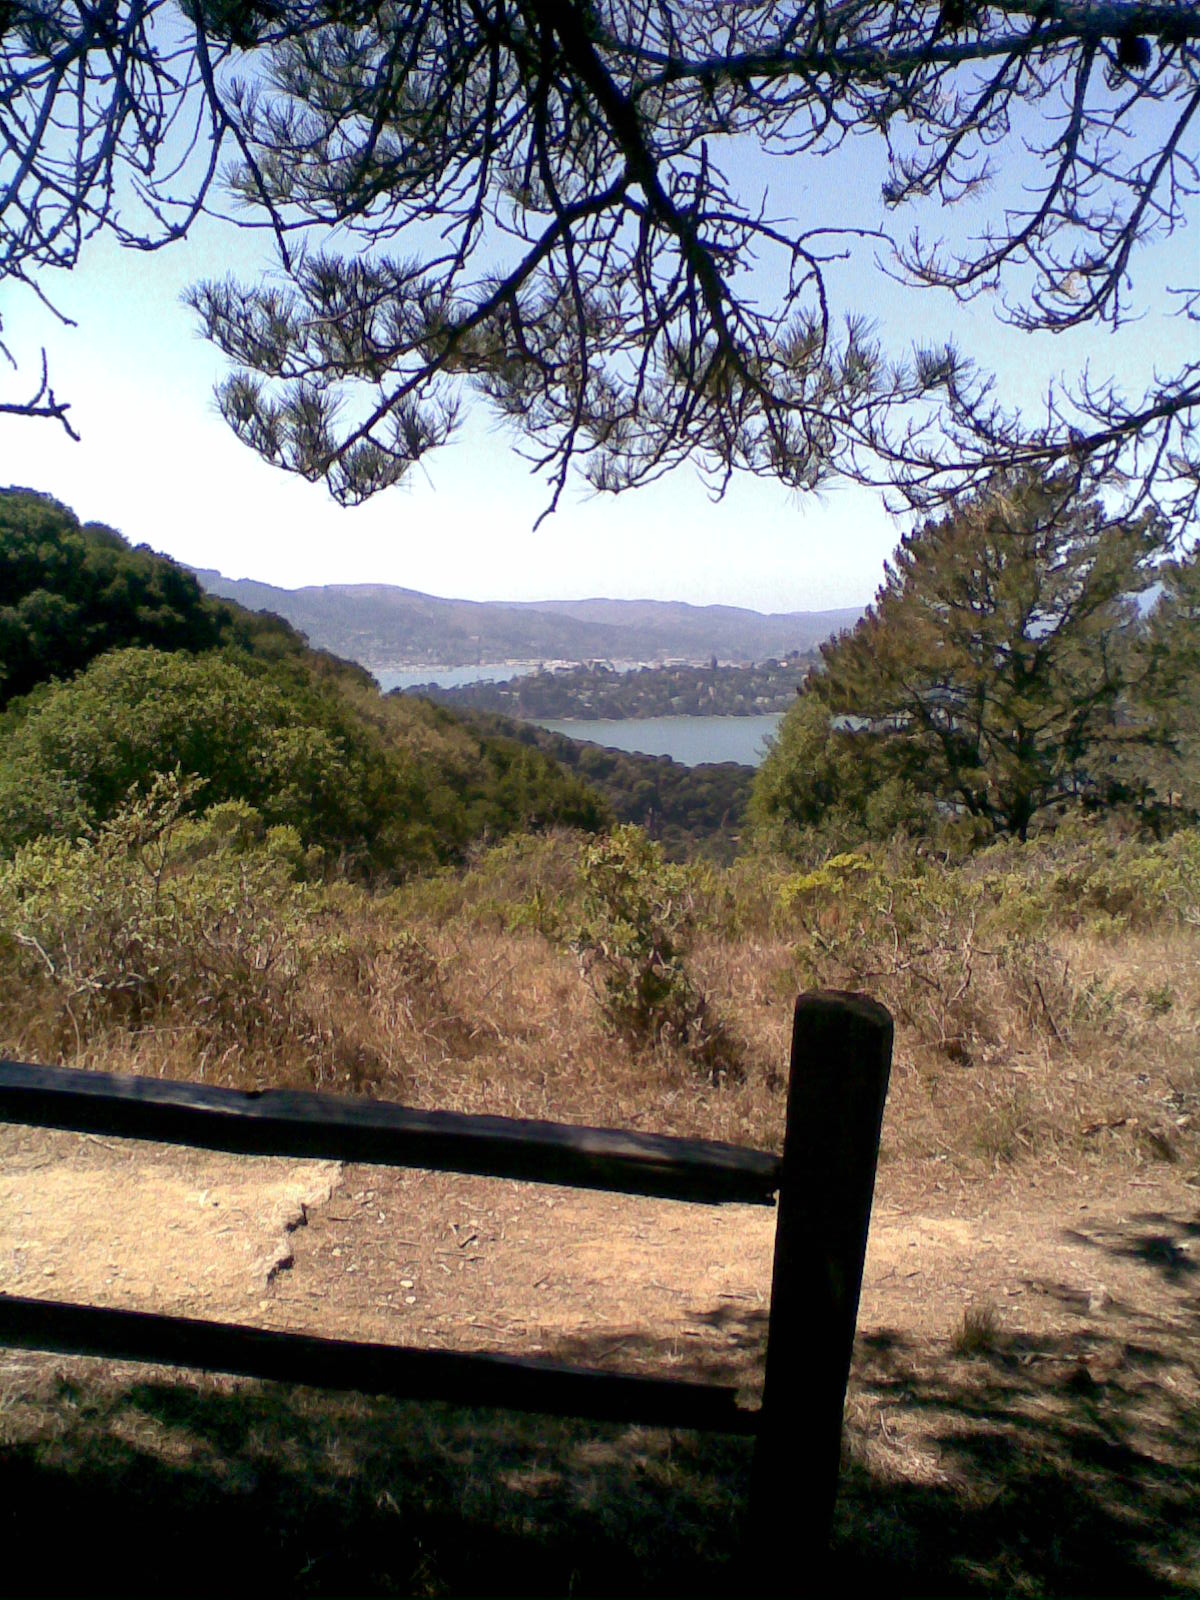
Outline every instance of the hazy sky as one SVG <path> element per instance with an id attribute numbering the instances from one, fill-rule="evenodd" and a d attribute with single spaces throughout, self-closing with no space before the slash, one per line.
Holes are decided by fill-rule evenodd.
<path id="1" fill-rule="evenodd" d="M 761 480 L 741 479 L 715 504 L 690 468 L 620 498 L 592 496 L 583 485 L 564 495 L 558 514 L 532 531 L 549 495 L 481 407 L 473 412 L 456 443 L 428 457 L 406 483 L 353 510 L 339 509 L 324 490 L 267 466 L 231 436 L 211 400 L 223 358 L 201 338 L 180 296 L 188 283 L 235 269 L 250 277 L 263 257 L 256 237 L 207 221 L 186 242 L 150 256 L 121 250 L 107 240 L 92 241 L 79 270 L 45 283 L 78 328 L 62 328 L 25 290 L 0 286 L 4 338 L 23 370 L 0 380 L 6 399 L 32 388 L 40 347 L 46 347 L 54 388 L 71 403 L 79 445 L 49 421 L 0 417 L 0 480 L 51 492 L 85 519 L 100 520 L 183 561 L 288 587 L 326 582 L 382 582 L 472 599 L 622 596 L 739 604 L 762 610 L 818 609 L 866 603 L 900 532 L 875 494 L 847 485 L 804 500 Z M 1164 315 L 1163 283 L 1197 278 L 1195 231 L 1163 253 L 1144 295 L 1151 314 L 1131 335 L 1115 336 L 1102 329 L 1051 340 L 1020 335 L 994 321 L 990 305 L 959 309 L 942 297 L 899 290 L 875 270 L 869 257 L 846 271 L 845 299 L 876 318 L 886 344 L 898 351 L 912 339 L 954 335 L 1000 375 L 1002 396 L 1033 405 L 1045 381 L 1095 355 L 1097 369 L 1121 368 L 1123 380 L 1178 361 L 1178 340 L 1196 333 Z M 859 145 L 845 160 L 793 165 L 782 200 L 798 214 L 849 220 L 876 215 L 880 171 Z"/>

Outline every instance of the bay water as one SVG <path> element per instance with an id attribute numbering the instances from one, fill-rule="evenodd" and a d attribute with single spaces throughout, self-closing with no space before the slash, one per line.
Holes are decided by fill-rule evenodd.
<path id="1" fill-rule="evenodd" d="M 776 733 L 783 713 L 771 713 L 747 716 L 704 716 L 686 715 L 614 720 L 543 720 L 538 725 L 570 737 L 608 747 L 654 755 L 666 755 L 685 765 L 730 761 L 757 767 L 763 759 L 766 738 Z"/>
<path id="2" fill-rule="evenodd" d="M 631 752 L 668 756 L 685 765 L 731 761 L 756 767 L 763 758 L 766 738 L 776 733 L 782 716 L 781 712 L 746 716 L 712 716 L 684 715 L 618 719 L 572 719 L 540 720 L 538 725 L 571 738 Z M 378 669 L 373 673 L 385 694 L 393 689 L 409 690 L 425 682 L 451 688 L 475 682 L 502 681 L 537 671 L 539 663 L 502 663 L 451 667 L 435 665 L 414 668 Z"/>

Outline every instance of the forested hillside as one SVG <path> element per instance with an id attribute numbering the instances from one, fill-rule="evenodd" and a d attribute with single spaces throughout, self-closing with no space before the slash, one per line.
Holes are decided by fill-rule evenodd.
<path id="1" fill-rule="evenodd" d="M 617 822 L 636 824 L 662 845 L 667 857 L 677 860 L 705 857 L 730 861 L 739 848 L 756 769 L 733 762 L 717 762 L 688 766 L 669 757 L 609 748 L 490 712 L 460 712 L 466 722 L 488 735 L 498 734 L 543 752 L 587 783 L 604 800 Z"/>
<path id="2" fill-rule="evenodd" d="M 225 644 L 250 645 L 251 637 L 273 632 L 283 649 L 298 649 L 301 642 L 285 623 L 260 621 L 206 596 L 190 572 L 141 548 L 133 549 L 116 531 L 96 523 L 82 525 L 69 509 L 47 496 L 11 488 L 0 494 L 0 707 L 51 677 L 68 678 L 103 651 L 133 643 L 161 650 L 204 651 Z"/>
<path id="3" fill-rule="evenodd" d="M 43 837 L 80 838 L 109 820 L 131 794 L 151 793 L 159 776 L 177 772 L 184 783 L 184 808 L 198 812 L 225 802 L 248 806 L 261 826 L 291 828 L 310 869 L 397 874 L 457 858 L 471 841 L 554 824 L 596 828 L 609 814 L 595 793 L 540 752 L 502 737 L 468 729 L 450 713 L 419 702 L 384 700 L 363 669 L 310 649 L 288 623 L 205 596 L 189 572 L 99 524 L 82 525 L 70 510 L 46 496 L 11 489 L 0 493 L 0 689 L 6 704 L 0 729 L 0 852 Z"/>

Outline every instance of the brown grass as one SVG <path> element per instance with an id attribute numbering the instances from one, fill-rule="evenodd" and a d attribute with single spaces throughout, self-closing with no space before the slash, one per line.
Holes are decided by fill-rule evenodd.
<path id="1" fill-rule="evenodd" d="M 257 1028 L 219 1028 L 168 1008 L 130 1022 L 94 1008 L 81 1028 L 59 990 L 35 973 L 0 996 L 0 1047 L 12 1057 L 253 1087 L 279 1083 L 384 1096 L 422 1105 L 654 1129 L 774 1147 L 781 1137 L 791 998 L 804 980 L 870 990 L 889 1004 L 898 1019 L 894 1071 L 882 1155 L 919 1176 L 933 1162 L 964 1176 L 1038 1160 L 1069 1170 L 1170 1160 L 1192 1173 L 1200 1167 L 1200 931 L 1181 925 L 1113 937 L 1077 929 L 1040 934 L 1003 958 L 976 949 L 965 985 L 961 949 L 927 940 L 918 974 L 903 947 L 849 940 L 833 956 L 777 927 L 703 933 L 689 959 L 695 981 L 727 1020 L 746 1065 L 745 1080 L 716 1087 L 679 1051 L 637 1048 L 608 1030 L 577 959 L 564 942 L 524 926 L 514 912 L 538 885 L 536 856 L 513 851 L 504 867 L 421 885 L 381 900 L 339 889 L 312 927 L 311 946 L 279 1006 L 277 991 L 264 984 Z M 562 846 L 547 851 L 548 897 L 565 894 Z M 241 1008 L 255 1014 L 252 991 Z"/>
<path id="2" fill-rule="evenodd" d="M 951 1353 L 958 1356 L 972 1357 L 993 1352 L 997 1347 L 1000 1329 L 999 1320 L 995 1307 L 988 1302 L 977 1306 L 969 1306 L 964 1309 L 961 1321 L 950 1340 Z"/>
<path id="3" fill-rule="evenodd" d="M 129 1024 L 96 1010 L 78 1033 L 53 986 L 34 977 L 0 995 L 0 1050 L 13 1057 L 240 1085 L 301 1084 L 440 1107 L 661 1130 L 776 1148 L 781 1139 L 791 997 L 805 981 L 871 989 L 897 1014 L 895 1063 L 881 1154 L 890 1204 L 915 1206 L 936 1192 L 1127 1183 L 1169 1164 L 1181 1180 L 1200 1180 L 1200 927 L 1168 918 L 1130 928 L 1066 917 L 1002 944 L 951 908 L 907 946 L 849 928 L 835 899 L 807 924 L 779 913 L 776 887 L 742 863 L 712 891 L 728 915 L 710 916 L 689 958 L 692 975 L 738 1037 L 747 1076 L 716 1087 L 677 1051 L 636 1049 L 610 1032 L 560 928 L 570 923 L 571 845 L 562 839 L 380 898 L 334 890 L 283 1014 L 257 1034 L 216 1033 L 167 1008 Z M 86 1553 L 126 1502 L 139 1506 L 139 1547 L 120 1580 L 129 1591 L 210 1592 L 235 1545 L 246 1584 L 294 1593 L 719 1593 L 735 1587 L 748 1457 L 746 1444 L 325 1395 L 13 1356 L 0 1392 L 0 1489 L 14 1527 L 51 1501 L 72 1535 L 52 1568 L 21 1556 L 9 1582 L 29 1591 L 91 1588 Z M 1196 1413 L 1180 1375 L 1196 1370 L 1179 1328 L 1130 1325 L 1110 1347 L 1064 1334 L 1024 1351 L 987 1305 L 971 1305 L 949 1337 L 913 1345 L 881 1339 L 859 1351 L 835 1554 L 840 1585 L 923 1593 L 1195 1593 Z"/>

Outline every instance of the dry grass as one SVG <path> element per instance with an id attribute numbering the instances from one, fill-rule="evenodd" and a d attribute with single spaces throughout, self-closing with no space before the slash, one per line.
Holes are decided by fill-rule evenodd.
<path id="1" fill-rule="evenodd" d="M 926 920 L 900 941 L 895 921 L 831 893 L 803 915 L 779 916 L 768 878 L 748 879 L 745 864 L 708 886 L 712 910 L 688 960 L 693 979 L 727 1021 L 746 1067 L 745 1079 L 714 1086 L 680 1050 L 638 1047 L 610 1031 L 563 932 L 571 923 L 572 841 L 560 837 L 541 844 L 505 845 L 465 874 L 445 875 L 378 900 L 340 886 L 327 893 L 290 944 L 286 986 L 269 974 L 241 973 L 236 1018 L 261 1022 L 224 1026 L 167 1002 L 136 1019 L 94 1005 L 84 1017 L 34 965 L 0 995 L 0 1048 L 15 1057 L 254 1087 L 280 1083 L 385 1096 L 420 1105 L 656 1129 L 773 1147 L 781 1137 L 791 998 L 806 982 L 870 990 L 890 1006 L 897 1020 L 895 1063 L 882 1155 L 919 1180 L 932 1163 L 966 1176 L 1037 1160 L 1066 1169 L 1172 1160 L 1189 1173 L 1200 1169 L 1200 928 L 1176 921 L 1114 937 L 1109 926 L 1040 926 L 1028 936 L 984 931 L 978 907 L 961 908 L 951 893 L 917 908 Z"/>
<path id="2" fill-rule="evenodd" d="M 728 1019 L 747 1067 L 744 1081 L 719 1085 L 671 1048 L 637 1049 L 608 1030 L 570 944 L 573 843 L 559 839 L 487 855 L 469 873 L 428 880 L 383 898 L 335 887 L 314 912 L 284 1008 L 270 1029 L 219 1032 L 166 1004 L 130 1023 L 94 1007 L 78 1031 L 52 984 L 33 971 L 0 992 L 0 1050 L 15 1057 L 248 1086 L 285 1082 L 392 1097 L 411 1104 L 661 1130 L 773 1147 L 781 1140 L 791 998 L 807 982 L 871 989 L 898 1017 L 895 1062 L 881 1155 L 889 1204 L 917 1205 L 935 1192 L 1049 1181 L 1102 1188 L 1163 1166 L 1200 1181 L 1200 927 L 1178 916 L 1028 915 L 996 895 L 993 910 L 943 895 L 900 940 L 886 916 L 838 898 L 781 908 L 780 877 L 743 863 L 707 884 L 709 912 L 689 958 L 691 976 Z M 469 1413 L 203 1379 L 189 1386 L 129 1370 L 11 1358 L 0 1394 L 0 1480 L 10 1516 L 30 1519 L 49 1495 L 75 1530 L 57 1585 L 44 1567 L 20 1567 L 17 1588 L 87 1587 L 86 1549 L 127 1500 L 142 1508 L 140 1546 L 123 1588 L 210 1591 L 230 1543 L 250 1550 L 245 1581 L 293 1593 L 719 1593 L 734 1586 L 748 1457 L 745 1443 Z M 859 1351 L 835 1559 L 845 1582 L 912 1593 L 1196 1593 L 1187 1496 L 1200 1490 L 1195 1450 L 1194 1360 L 1176 1326 L 1129 1325 L 1111 1347 L 1059 1338 L 1025 1351 L 987 1303 L 970 1303 L 950 1336 L 907 1347 L 884 1339 Z M 200 1552 L 183 1582 L 176 1558 L 182 1540 Z"/>
<path id="3" fill-rule="evenodd" d="M 211 1594 L 227 1584 L 232 1552 L 242 1585 L 273 1594 L 721 1595 L 744 1589 L 749 1442 L 340 1395 L 107 1364 L 16 1355 L 0 1367 L 0 1491 L 14 1528 L 39 1526 L 48 1504 L 72 1535 L 49 1549 L 43 1539 L 13 1538 L 5 1558 L 10 1593 Z M 852 1380 L 829 1589 L 902 1594 L 1195 1596 L 1200 1590 L 1194 1331 L 1133 1313 L 1110 1318 L 1104 1332 L 1071 1328 L 1000 1337 L 993 1317 L 972 1311 L 948 1340 L 878 1332 L 860 1340 Z M 598 1357 L 581 1341 L 576 1359 Z"/>
<path id="4" fill-rule="evenodd" d="M 958 1356 L 970 1357 L 993 1352 L 997 1347 L 1000 1330 L 999 1320 L 995 1307 L 988 1302 L 977 1306 L 969 1306 L 964 1309 L 961 1321 L 950 1340 L 951 1353 Z"/>

